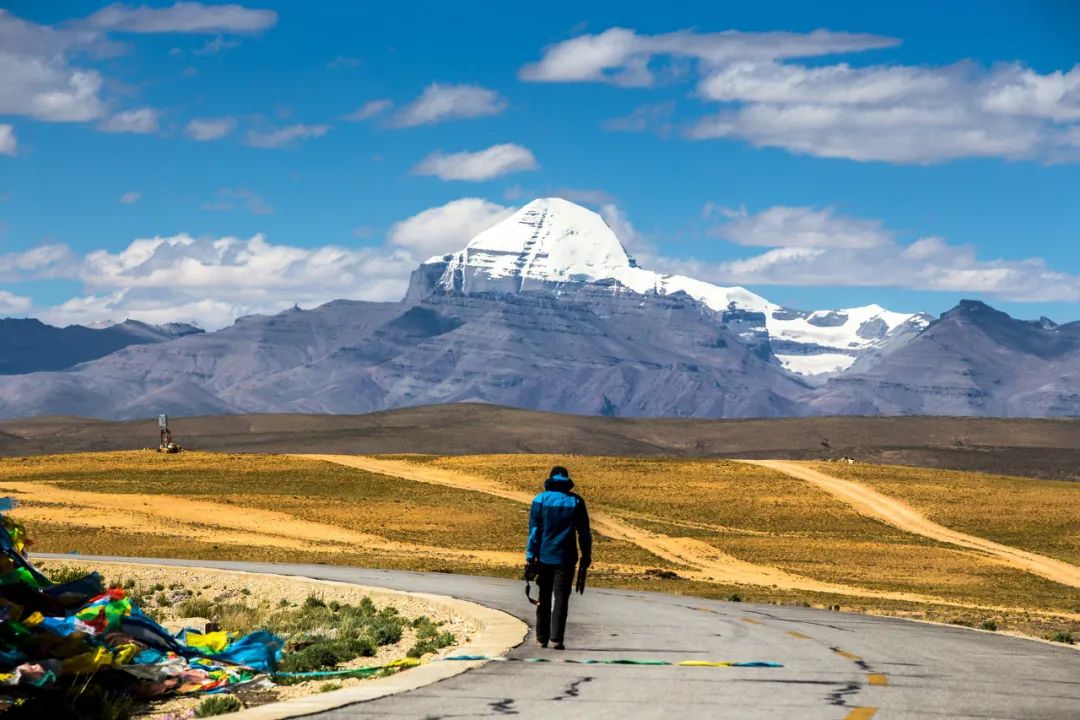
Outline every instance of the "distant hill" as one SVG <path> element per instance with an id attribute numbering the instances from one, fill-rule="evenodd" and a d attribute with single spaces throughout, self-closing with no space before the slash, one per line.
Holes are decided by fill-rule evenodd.
<path id="1" fill-rule="evenodd" d="M 1048 420 L 916 417 L 835 417 L 747 420 L 719 420 L 591 417 L 538 412 L 480 404 L 455 404 L 418 407 L 359 415 L 232 415 L 174 418 L 170 422 L 176 438 L 186 448 L 232 452 L 423 453 L 437 454 L 548 453 L 564 455 L 570 465 L 574 454 L 641 456 L 701 457 L 836 458 L 848 456 L 867 461 L 959 469 L 1080 481 L 1080 420 Z M 156 447 L 158 440 L 157 418 L 119 422 L 67 417 L 44 417 L 0 422 L 0 456 Z"/>
<path id="2" fill-rule="evenodd" d="M 61 328 L 45 324 L 37 319 L 0 319 L 0 375 L 11 375 L 71 368 L 78 364 L 103 357 L 130 345 L 162 342 L 184 336 L 204 332 L 198 328 L 188 324 L 172 323 L 160 326 L 154 326 L 132 320 L 100 328 L 73 325 Z"/>

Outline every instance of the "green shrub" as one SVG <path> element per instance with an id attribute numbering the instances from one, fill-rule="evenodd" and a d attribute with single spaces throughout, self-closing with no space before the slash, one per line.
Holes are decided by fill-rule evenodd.
<path id="1" fill-rule="evenodd" d="M 1076 643 L 1076 639 L 1070 632 L 1058 631 L 1050 635 L 1046 638 L 1053 642 L 1057 642 L 1071 645 Z"/>
<path id="2" fill-rule="evenodd" d="M 998 631 L 998 625 L 995 619 L 991 618 L 983 620 L 979 627 L 983 630 L 992 631 Z"/>
<path id="3" fill-rule="evenodd" d="M 86 576 L 89 572 L 85 568 L 71 567 L 63 565 L 53 568 L 45 568 L 44 573 L 54 584 L 62 584 L 76 580 Z"/>
<path id="4" fill-rule="evenodd" d="M 303 606 L 305 609 L 326 608 L 327 606 L 325 602 L 321 597 L 314 595 L 309 595 L 304 601 Z"/>
<path id="5" fill-rule="evenodd" d="M 319 691 L 324 693 L 338 690 L 343 687 L 340 683 L 336 683 L 328 682 L 330 683 L 325 683 L 320 686 Z"/>
<path id="6" fill-rule="evenodd" d="M 235 696 L 229 695 L 214 695 L 203 700 L 196 708 L 194 714 L 196 718 L 205 718 L 235 712 L 242 709 L 242 704 Z"/>
<path id="7" fill-rule="evenodd" d="M 216 610 L 216 604 L 209 600 L 204 598 L 189 598 L 178 605 L 176 609 L 177 615 L 182 618 L 212 618 Z"/>
<path id="8" fill-rule="evenodd" d="M 295 652 L 284 654 L 280 669 L 285 672 L 311 672 L 335 666 L 339 662 L 338 656 L 331 644 L 324 639 Z"/>

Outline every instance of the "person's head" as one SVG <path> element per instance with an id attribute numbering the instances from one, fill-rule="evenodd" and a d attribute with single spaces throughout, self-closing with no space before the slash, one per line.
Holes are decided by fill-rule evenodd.
<path id="1" fill-rule="evenodd" d="M 545 482 L 545 488 L 550 489 L 556 489 L 567 490 L 573 487 L 573 482 L 570 477 L 569 471 L 564 466 L 556 466 L 551 469 Z"/>

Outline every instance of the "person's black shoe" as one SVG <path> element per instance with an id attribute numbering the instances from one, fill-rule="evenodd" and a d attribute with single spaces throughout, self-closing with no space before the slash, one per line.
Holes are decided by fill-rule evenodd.
<path id="1" fill-rule="evenodd" d="M 538 645 L 542 648 L 547 648 L 548 646 L 548 641 L 544 640 L 540 640 L 538 639 L 537 641 Z"/>
<path id="2" fill-rule="evenodd" d="M 558 642 L 554 644 L 553 648 L 556 650 L 565 650 L 565 646 L 562 642 Z"/>

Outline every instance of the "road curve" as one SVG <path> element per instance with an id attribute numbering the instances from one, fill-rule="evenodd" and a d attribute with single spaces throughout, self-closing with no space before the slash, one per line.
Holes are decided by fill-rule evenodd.
<path id="1" fill-rule="evenodd" d="M 861 483 L 834 477 L 797 462 L 777 460 L 754 460 L 744 462 L 768 468 L 811 483 L 848 504 L 858 513 L 886 523 L 905 531 L 980 552 L 1010 566 L 1074 588 L 1080 588 L 1080 568 L 1065 562 L 953 530 L 933 522 L 906 503 L 881 493 Z"/>
<path id="2" fill-rule="evenodd" d="M 442 720 L 489 717 L 613 719 L 644 718 L 795 718 L 801 720 L 880 720 L 926 718 L 1065 720 L 1080 717 L 1080 653 L 1071 648 L 965 629 L 804 608 L 721 602 L 672 595 L 596 589 L 573 598 L 565 653 L 539 649 L 528 642 L 510 653 L 512 658 L 659 658 L 671 660 L 772 660 L 785 664 L 779 669 L 611 666 L 498 662 L 408 693 L 354 705 L 314 716 L 324 719 L 377 718 Z M 327 566 L 238 562 L 79 557 L 79 561 L 130 561 L 288 574 L 417 592 L 439 593 L 477 602 L 529 620 L 531 613 L 520 582 L 492 578 Z"/>

